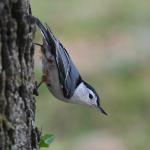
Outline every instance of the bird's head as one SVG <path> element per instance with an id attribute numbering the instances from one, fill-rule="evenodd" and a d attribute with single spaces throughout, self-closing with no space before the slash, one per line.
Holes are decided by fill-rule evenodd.
<path id="1" fill-rule="evenodd" d="M 76 89 L 71 99 L 72 99 L 74 103 L 78 103 L 85 104 L 89 106 L 92 106 L 96 108 L 101 112 L 106 115 L 107 115 L 107 114 L 103 108 L 101 107 L 100 103 L 100 99 L 97 93 L 92 86 L 87 83 L 83 81 L 83 82 L 80 83 Z"/>

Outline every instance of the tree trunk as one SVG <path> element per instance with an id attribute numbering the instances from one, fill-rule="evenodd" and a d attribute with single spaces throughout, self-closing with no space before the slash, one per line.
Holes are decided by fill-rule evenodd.
<path id="1" fill-rule="evenodd" d="M 34 83 L 34 60 L 33 62 L 34 48 L 32 42 L 34 34 L 35 28 L 34 21 L 30 20 L 27 14 L 31 13 L 29 4 L 28 0 L 0 0 L 0 150 L 29 150 L 38 149 L 38 136 L 37 131 L 35 127 L 35 99 L 33 95 Z"/>

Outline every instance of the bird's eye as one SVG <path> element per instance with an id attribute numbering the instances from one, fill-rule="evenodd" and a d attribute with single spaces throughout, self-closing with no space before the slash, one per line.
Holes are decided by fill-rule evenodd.
<path id="1" fill-rule="evenodd" d="M 92 99 L 93 97 L 93 95 L 91 94 L 89 94 L 89 98 Z"/>

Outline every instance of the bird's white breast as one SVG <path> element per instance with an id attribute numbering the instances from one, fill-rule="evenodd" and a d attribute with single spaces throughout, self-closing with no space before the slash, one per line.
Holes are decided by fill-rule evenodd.
<path id="1" fill-rule="evenodd" d="M 55 60 L 54 56 L 51 56 L 50 59 L 52 60 L 48 61 L 47 57 L 46 59 L 45 56 L 43 56 L 42 61 L 43 70 L 43 74 L 47 76 L 47 80 L 46 83 L 48 87 L 48 88 L 53 95 L 57 98 L 61 100 L 66 101 L 66 100 L 63 95 L 63 90 L 60 84 L 59 79 L 58 71 Z"/>

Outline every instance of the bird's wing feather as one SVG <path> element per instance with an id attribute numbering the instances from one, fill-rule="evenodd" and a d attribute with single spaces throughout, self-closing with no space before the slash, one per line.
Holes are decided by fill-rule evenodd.
<path id="1" fill-rule="evenodd" d="M 58 66 L 60 74 L 60 81 L 63 83 L 64 87 L 64 93 L 66 96 L 67 97 L 71 97 L 73 94 L 79 82 L 80 78 L 79 72 L 78 72 L 71 59 L 66 50 L 61 46 L 57 52 L 58 52 L 57 55 L 56 59 Z"/>
<path id="2" fill-rule="evenodd" d="M 49 46 L 50 48 L 50 52 L 51 50 L 53 55 L 54 54 L 58 70 L 59 75 L 59 79 L 61 84 L 63 87 L 63 92 L 65 97 L 70 98 L 73 94 L 76 88 L 80 82 L 81 80 L 80 74 L 79 73 L 71 59 L 68 53 L 61 43 L 53 34 L 47 24 L 46 27 L 41 23 L 39 19 L 36 18 L 36 23 L 40 29 L 44 38 Z"/>

